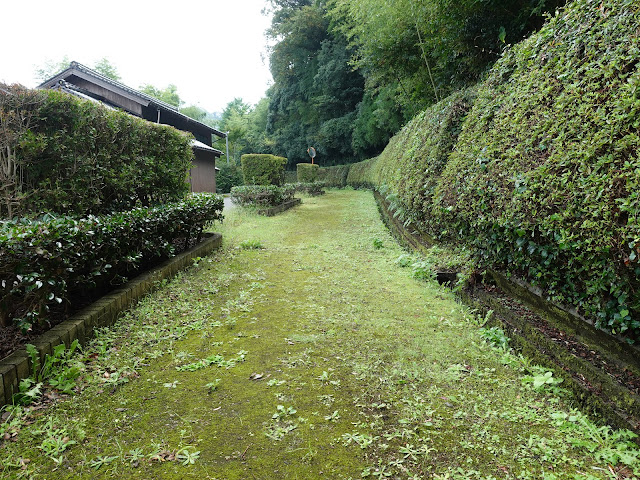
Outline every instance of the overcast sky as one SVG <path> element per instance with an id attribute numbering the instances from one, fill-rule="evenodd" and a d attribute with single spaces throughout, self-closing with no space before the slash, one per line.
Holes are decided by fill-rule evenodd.
<path id="1" fill-rule="evenodd" d="M 59 62 L 66 55 L 71 59 L 90 67 L 105 56 L 117 69 L 123 83 L 135 89 L 146 83 L 162 88 L 172 83 L 176 85 L 181 98 L 188 104 L 195 104 L 211 112 L 219 112 L 236 96 L 251 104 L 257 103 L 264 95 L 271 81 L 266 53 L 264 32 L 271 20 L 260 13 L 267 5 L 267 0 L 184 0 L 167 2 L 140 0 L 65 0 L 61 2 L 37 0 L 3 0 L 0 10 L 3 45 L 0 49 L 0 81 L 34 87 L 40 83 L 35 77 L 35 70 L 49 61 Z"/>

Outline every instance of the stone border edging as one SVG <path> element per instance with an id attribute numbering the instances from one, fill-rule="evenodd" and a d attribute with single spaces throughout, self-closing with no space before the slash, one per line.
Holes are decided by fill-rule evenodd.
<path id="1" fill-rule="evenodd" d="M 484 314 L 493 309 L 495 321 L 490 322 L 504 327 L 522 352 L 533 360 L 560 370 L 566 386 L 574 392 L 578 400 L 589 409 L 594 409 L 611 424 L 640 434 L 640 398 L 615 381 L 606 373 L 587 360 L 577 356 L 555 343 L 532 325 L 487 293 L 477 292 L 473 295 L 467 291 L 458 295 L 462 302 Z M 545 299 L 532 289 L 495 271 L 489 271 L 488 274 L 504 292 L 524 305 L 551 325 L 574 336 L 584 345 L 603 354 L 607 360 L 637 373 L 639 368 L 638 356 L 634 354 L 638 349 L 603 331 L 597 330 L 590 323 Z M 389 212 L 387 203 L 382 195 L 373 191 L 383 221 L 397 239 L 407 247 L 422 252 L 436 242 L 423 232 L 410 231 Z"/>
<path id="2" fill-rule="evenodd" d="M 40 355 L 40 361 L 44 362 L 45 355 L 51 355 L 54 347 L 64 343 L 67 349 L 76 338 L 83 345 L 91 338 L 94 329 L 111 325 L 115 322 L 120 313 L 134 305 L 145 295 L 155 290 L 159 281 L 171 277 L 191 265 L 193 259 L 207 255 L 222 245 L 222 235 L 214 233 L 197 245 L 171 258 L 149 271 L 138 276 L 120 288 L 106 295 L 68 319 L 39 336 L 33 343 Z M 30 376 L 31 368 L 29 357 L 25 348 L 20 348 L 0 361 L 0 405 L 11 404 L 13 395 L 19 392 L 18 386 L 20 381 Z"/>
<path id="3" fill-rule="evenodd" d="M 287 210 L 298 205 L 303 201 L 299 198 L 295 198 L 291 200 L 280 205 L 263 209 L 259 209 L 257 212 L 258 214 L 270 217 Z"/>

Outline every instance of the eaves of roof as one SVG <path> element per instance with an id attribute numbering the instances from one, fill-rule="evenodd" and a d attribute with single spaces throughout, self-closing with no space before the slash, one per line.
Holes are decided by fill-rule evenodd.
<path id="1" fill-rule="evenodd" d="M 223 153 L 223 152 L 207 145 L 195 139 L 191 139 L 191 146 L 193 149 L 205 151 L 212 152 L 217 156 L 219 157 L 224 154 Z"/>
<path id="2" fill-rule="evenodd" d="M 73 61 L 68 68 L 51 78 L 41 83 L 37 88 L 50 88 L 59 83 L 60 80 L 64 80 L 71 74 L 75 72 L 80 72 L 96 79 L 126 93 L 128 98 L 137 97 L 136 100 L 142 100 L 141 104 L 145 106 L 152 104 L 161 110 L 168 111 L 185 119 L 188 123 L 192 123 L 200 127 L 208 130 L 213 134 L 221 138 L 225 138 L 226 134 L 216 129 L 194 119 L 182 113 L 173 106 L 169 104 L 144 93 L 127 86 L 106 76 L 77 62 Z"/>

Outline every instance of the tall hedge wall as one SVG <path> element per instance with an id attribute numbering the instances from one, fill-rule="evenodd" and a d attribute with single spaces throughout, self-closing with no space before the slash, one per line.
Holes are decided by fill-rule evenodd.
<path id="1" fill-rule="evenodd" d="M 618 332 L 631 328 L 640 334 L 640 204 L 639 197 L 640 175 L 640 35 L 640 4 L 635 0 L 575 0 L 538 33 L 512 49 L 499 61 L 478 91 L 478 97 L 440 182 L 435 197 L 439 222 L 450 224 L 452 232 L 461 232 L 467 241 L 475 243 L 485 258 L 544 287 L 555 299 L 578 307 L 581 312 L 596 318 L 599 326 Z"/>
<path id="2" fill-rule="evenodd" d="M 3 112 L 19 109 L 21 114 L 29 117 L 29 127 L 20 132 L 16 152 L 22 171 L 22 197 L 19 214 L 47 212 L 70 214 L 100 214 L 178 200 L 188 193 L 187 173 L 191 166 L 192 154 L 189 135 L 167 126 L 157 125 L 121 112 L 108 109 L 104 106 L 56 91 L 28 91 L 20 87 L 5 87 L 0 106 Z"/>
<path id="3" fill-rule="evenodd" d="M 284 167 L 287 163 L 287 159 L 269 154 L 244 154 L 241 158 L 242 171 L 245 185 L 283 185 L 285 176 Z"/>
<path id="4" fill-rule="evenodd" d="M 483 263 L 521 276 L 545 289 L 552 299 L 576 307 L 580 313 L 595 320 L 598 327 L 617 333 L 625 332 L 631 340 L 640 338 L 640 63 L 640 4 L 634 0 L 574 0 L 538 33 L 507 51 L 478 88 L 456 94 L 416 117 L 392 141 L 379 157 L 351 166 L 347 182 L 354 186 L 384 186 L 401 201 L 409 214 L 440 239 L 472 245 Z"/>
<path id="5" fill-rule="evenodd" d="M 325 186 L 330 187 L 344 188 L 347 184 L 347 177 L 350 169 L 350 165 L 338 165 L 340 166 L 321 167 L 318 172 L 318 181 L 324 182 Z"/>

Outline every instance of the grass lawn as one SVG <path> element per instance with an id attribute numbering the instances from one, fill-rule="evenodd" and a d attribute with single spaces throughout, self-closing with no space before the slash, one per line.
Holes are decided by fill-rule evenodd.
<path id="1" fill-rule="evenodd" d="M 265 218 L 234 208 L 216 229 L 224 235 L 224 247 L 160 288 L 123 317 L 116 327 L 101 332 L 94 342 L 55 374 L 78 385 L 75 396 L 62 396 L 41 386 L 45 396 L 57 400 L 46 407 L 9 408 L 0 431 L 1 478 L 273 479 L 422 479 L 549 479 L 632 478 L 640 473 L 638 450 L 627 434 L 596 425 L 582 413 L 569 407 L 571 401 L 556 374 L 540 368 L 502 346 L 506 340 L 500 330 L 480 328 L 483 321 L 456 301 L 453 294 L 433 282 L 413 277 L 404 253 L 381 223 L 370 191 L 331 191 L 277 217 Z"/>

